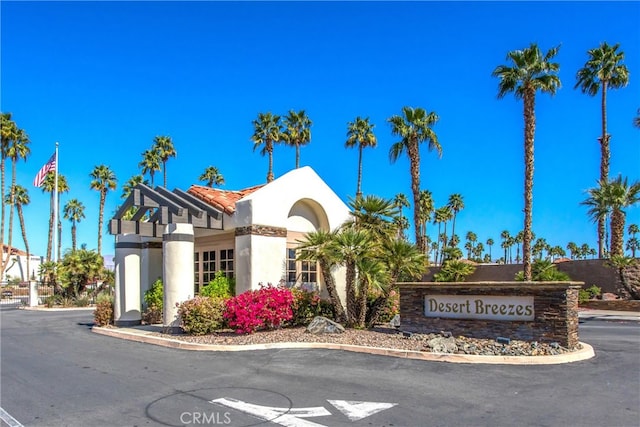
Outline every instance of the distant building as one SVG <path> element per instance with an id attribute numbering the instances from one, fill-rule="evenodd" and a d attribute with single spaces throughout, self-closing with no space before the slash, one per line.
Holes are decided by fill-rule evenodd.
<path id="1" fill-rule="evenodd" d="M 297 241 L 308 232 L 318 230 L 334 230 L 349 218 L 349 209 L 310 167 L 303 167 L 289 172 L 270 183 L 236 191 L 230 191 L 194 185 L 187 192 L 178 189 L 171 191 L 161 187 L 136 186 L 110 223 L 110 233 L 116 236 L 115 251 L 115 278 L 116 284 L 115 319 L 118 324 L 134 324 L 140 322 L 144 292 L 159 278 L 163 279 L 165 290 L 165 320 L 175 317 L 166 311 L 179 302 L 191 298 L 220 271 L 236 279 L 236 293 L 259 288 L 260 284 L 295 286 L 316 290 L 326 295 L 316 263 L 296 261 Z M 345 292 L 344 268 L 335 268 L 334 275 L 339 294 L 344 298 Z"/>
<path id="2" fill-rule="evenodd" d="M 21 282 L 26 282 L 31 279 L 34 280 L 39 280 L 39 272 L 43 257 L 30 254 L 29 265 L 30 273 L 27 272 L 27 253 L 12 246 L 11 251 L 10 259 L 4 272 L 1 279 L 4 282 L 17 279 Z M 3 245 L 2 256 L 5 259 L 9 251 L 8 245 Z"/>

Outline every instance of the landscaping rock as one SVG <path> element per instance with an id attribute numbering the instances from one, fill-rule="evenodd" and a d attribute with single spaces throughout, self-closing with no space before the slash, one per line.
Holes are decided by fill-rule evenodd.
<path id="1" fill-rule="evenodd" d="M 325 317 L 317 316 L 311 322 L 306 328 L 306 332 L 314 334 L 334 334 L 341 333 L 345 332 L 345 328 L 341 325 Z"/>
<path id="2" fill-rule="evenodd" d="M 400 320 L 400 316 L 401 315 L 397 314 L 389 321 L 389 325 L 392 327 L 398 328 L 400 325 L 401 324 Z"/>
<path id="3" fill-rule="evenodd" d="M 427 347 L 430 348 L 430 351 L 438 353 L 457 353 L 458 349 L 457 343 L 455 338 L 451 336 L 447 337 L 439 336 L 431 339 L 427 342 Z"/>

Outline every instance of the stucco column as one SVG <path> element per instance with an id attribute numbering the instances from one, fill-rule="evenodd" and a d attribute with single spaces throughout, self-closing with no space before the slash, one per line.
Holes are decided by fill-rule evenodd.
<path id="1" fill-rule="evenodd" d="M 163 274 L 162 264 L 163 260 L 162 249 L 162 242 L 158 239 L 153 239 L 143 238 L 141 246 L 141 260 L 140 285 L 141 303 L 144 311 L 148 308 L 144 300 L 144 294 L 156 280 L 161 279 Z"/>
<path id="2" fill-rule="evenodd" d="M 163 311 L 164 327 L 176 330 L 180 328 L 180 320 L 178 316 L 177 304 L 192 298 L 193 294 L 194 268 L 194 232 L 192 224 L 168 224 L 163 235 L 163 286 L 164 290 Z"/>
<path id="3" fill-rule="evenodd" d="M 141 250 L 140 237 L 134 234 L 116 235 L 115 252 L 114 260 L 115 266 L 114 322 L 116 326 L 126 326 L 137 325 L 141 323 L 140 266 L 140 254 Z"/>
<path id="4" fill-rule="evenodd" d="M 29 307 L 35 307 L 39 305 L 38 302 L 38 293 L 37 289 L 38 285 L 36 281 L 29 281 Z"/>

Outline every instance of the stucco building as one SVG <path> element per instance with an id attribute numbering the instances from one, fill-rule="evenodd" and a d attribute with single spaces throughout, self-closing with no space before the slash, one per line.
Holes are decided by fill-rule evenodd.
<path id="1" fill-rule="evenodd" d="M 237 294 L 264 284 L 295 286 L 326 292 L 321 285 L 320 272 L 315 263 L 297 261 L 295 249 L 299 240 L 309 231 L 335 229 L 348 219 L 350 210 L 309 166 L 293 170 L 270 183 L 236 191 L 230 191 L 194 185 L 186 191 L 178 190 L 169 191 L 162 187 L 137 186 L 110 222 L 110 232 L 116 236 L 115 251 L 116 288 L 115 293 L 115 324 L 135 324 L 140 322 L 144 293 L 156 279 L 162 278 L 164 287 L 164 319 L 167 326 L 177 326 L 175 304 L 191 298 L 220 271 L 235 278 Z M 340 293 L 344 299 L 344 270 L 338 267 L 333 273 Z"/>

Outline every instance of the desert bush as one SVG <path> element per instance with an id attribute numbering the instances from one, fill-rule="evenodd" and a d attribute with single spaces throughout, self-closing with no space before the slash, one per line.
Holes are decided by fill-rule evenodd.
<path id="1" fill-rule="evenodd" d="M 235 329 L 237 333 L 252 333 L 261 329 L 271 329 L 276 328 L 293 319 L 293 311 L 294 297 L 290 289 L 270 285 L 264 286 L 257 290 L 248 291 L 226 301 L 226 310 L 224 315 L 230 327 Z"/>
<path id="2" fill-rule="evenodd" d="M 370 293 L 367 299 L 367 317 L 366 321 L 369 325 L 372 321 L 372 316 L 376 317 L 374 323 L 387 323 L 397 314 L 399 314 L 399 292 L 392 289 L 389 293 L 388 297 L 385 298 L 381 293 Z M 381 307 L 376 307 L 381 304 Z"/>
<path id="3" fill-rule="evenodd" d="M 200 296 L 213 297 L 219 297 L 227 299 L 235 295 L 235 280 L 232 278 L 227 278 L 223 271 L 217 271 L 214 276 L 214 279 L 212 280 L 200 290 Z"/>
<path id="4" fill-rule="evenodd" d="M 225 300 L 221 298 L 197 296 L 178 305 L 178 314 L 181 320 L 181 325 L 185 333 L 193 335 L 202 335 L 209 334 L 224 327 Z"/>
<path id="5" fill-rule="evenodd" d="M 466 277 L 472 274 L 476 268 L 474 265 L 464 261 L 454 259 L 452 260 L 447 260 L 444 262 L 440 272 L 434 275 L 434 280 L 437 282 L 461 282 L 465 281 Z"/>
<path id="6" fill-rule="evenodd" d="M 593 285 L 586 289 L 580 289 L 579 292 L 579 303 L 584 303 L 590 300 L 595 299 L 602 294 L 601 288 L 595 285 Z"/>
<path id="7" fill-rule="evenodd" d="M 143 297 L 147 307 L 142 316 L 143 321 L 148 324 L 155 324 L 163 322 L 163 283 L 161 279 L 157 279 L 147 291 L 146 290 Z"/>
<path id="8" fill-rule="evenodd" d="M 100 294 L 97 299 L 96 308 L 94 312 L 94 321 L 97 326 L 106 326 L 112 324 L 114 320 L 113 305 L 113 299 L 111 296 L 104 294 Z"/>

